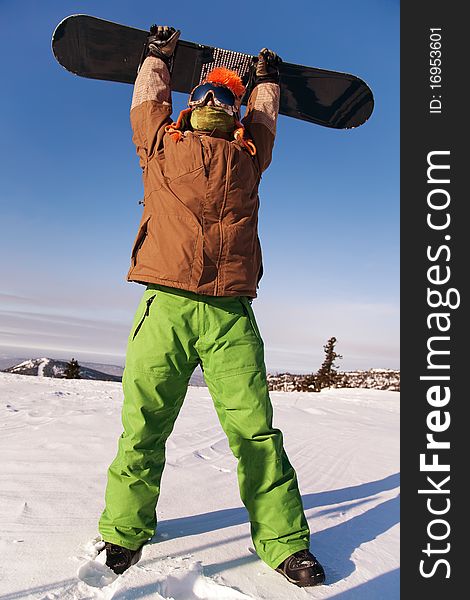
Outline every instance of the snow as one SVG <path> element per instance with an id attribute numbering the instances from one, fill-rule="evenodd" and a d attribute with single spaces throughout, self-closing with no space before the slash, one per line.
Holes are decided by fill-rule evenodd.
<path id="1" fill-rule="evenodd" d="M 36 363 L 37 362 L 33 359 L 29 359 L 22 362 L 15 366 L 15 368 L 32 368 Z"/>
<path id="2" fill-rule="evenodd" d="M 114 456 L 120 432 L 121 384 L 113 382 L 59 379 L 0 373 L 0 453 L 3 459 L 0 480 L 0 600 L 132 600 L 145 597 L 154 600 L 304 600 L 308 598 L 344 600 L 394 600 L 399 598 L 399 474 L 399 393 L 367 389 L 330 389 L 320 393 L 271 392 L 276 426 L 283 430 L 286 450 L 297 472 L 306 512 L 312 532 L 311 549 L 325 567 L 328 585 L 305 589 L 295 587 L 258 559 L 252 547 L 246 512 L 239 499 L 235 462 L 216 416 L 207 388 L 191 387 L 167 447 L 167 460 L 158 507 L 159 529 L 154 539 L 144 547 L 141 560 L 118 578 L 103 563 L 103 553 L 99 554 L 97 521 L 102 510 L 107 467 Z"/>
<path id="3" fill-rule="evenodd" d="M 44 370 L 47 365 L 48 365 L 49 361 L 49 359 L 47 358 L 42 358 L 38 366 L 38 377 L 44 377 Z"/>

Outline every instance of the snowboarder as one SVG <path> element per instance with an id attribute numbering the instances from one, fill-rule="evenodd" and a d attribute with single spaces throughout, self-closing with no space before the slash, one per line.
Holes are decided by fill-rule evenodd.
<path id="1" fill-rule="evenodd" d="M 307 586 L 322 584 L 325 572 L 309 550 L 310 535 L 294 470 L 283 448 L 282 432 L 272 427 L 272 410 L 267 385 L 263 343 L 251 305 L 262 275 L 261 251 L 257 232 L 258 190 L 261 174 L 270 165 L 279 103 L 279 57 L 269 49 L 260 50 L 253 88 L 243 120 L 239 121 L 241 100 L 246 89 L 237 73 L 222 67 L 214 69 L 190 94 L 188 106 L 173 123 L 171 119 L 170 64 L 180 32 L 168 27 L 152 26 L 134 88 L 131 110 L 132 135 L 143 172 L 144 211 L 133 249 L 128 279 L 146 285 L 129 338 L 123 382 L 124 400 L 122 416 L 124 431 L 119 440 L 118 453 L 109 469 L 105 509 L 98 524 L 106 549 L 106 564 L 118 574 L 139 560 L 142 546 L 155 534 L 157 503 L 165 460 L 165 446 L 183 402 L 192 372 L 200 363 L 220 421 L 238 463 L 238 478 L 241 498 L 248 511 L 253 542 L 260 559 L 297 585 Z"/>

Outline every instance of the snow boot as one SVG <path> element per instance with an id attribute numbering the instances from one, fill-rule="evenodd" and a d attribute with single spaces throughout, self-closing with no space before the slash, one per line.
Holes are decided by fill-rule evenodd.
<path id="1" fill-rule="evenodd" d="M 106 565 L 117 574 L 121 574 L 131 566 L 138 562 L 141 556 L 142 547 L 137 550 L 131 550 L 112 543 L 106 542 L 104 548 L 106 552 Z"/>
<path id="2" fill-rule="evenodd" d="M 322 566 L 310 552 L 311 551 L 305 549 L 294 553 L 283 561 L 275 570 L 285 576 L 290 582 L 295 584 L 300 587 L 320 585 L 324 583 L 325 579 L 325 574 Z"/>

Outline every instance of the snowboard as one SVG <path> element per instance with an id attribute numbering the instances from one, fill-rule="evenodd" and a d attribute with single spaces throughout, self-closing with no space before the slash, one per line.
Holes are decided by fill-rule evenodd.
<path id="1" fill-rule="evenodd" d="M 58 62 L 67 70 L 77 75 L 88 78 L 133 84 L 137 75 L 137 71 L 148 32 L 87 15 L 77 14 L 66 17 L 57 25 L 52 38 L 52 51 Z M 360 126 L 370 117 L 374 104 L 373 94 L 367 84 L 359 78 L 351 74 L 282 62 L 280 69 L 280 114 L 331 128 L 348 129 Z M 171 86 L 173 91 L 189 94 L 214 67 L 223 66 L 238 72 L 247 88 L 242 104 L 246 104 L 252 87 L 252 78 L 256 56 L 187 41 L 179 39 L 171 68 Z"/>

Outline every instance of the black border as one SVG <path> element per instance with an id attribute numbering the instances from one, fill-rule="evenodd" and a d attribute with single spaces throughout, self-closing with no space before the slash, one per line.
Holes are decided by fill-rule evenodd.
<path id="1" fill-rule="evenodd" d="M 401 509 L 401 598 L 413 600 L 421 597 L 427 600 L 468 597 L 463 562 L 467 557 L 464 541 L 470 528 L 464 513 L 467 493 L 464 489 L 469 451 L 464 442 L 470 435 L 466 430 L 465 410 L 468 397 L 464 384 L 466 371 L 470 370 L 470 362 L 467 358 L 465 308 L 469 275 L 467 239 L 466 206 L 469 194 L 465 189 L 465 180 L 470 171 L 467 161 L 468 152 L 464 146 L 468 130 L 468 104 L 470 97 L 464 89 L 467 85 L 468 23 L 463 15 L 465 4 L 431 0 L 426 2 L 401 3 L 401 294 L 401 460 L 402 482 Z M 460 307 L 453 309 L 442 309 L 450 312 L 451 326 L 448 333 L 450 354 L 440 362 L 450 364 L 450 381 L 441 383 L 450 387 L 451 399 L 445 409 L 451 414 L 450 428 L 438 438 L 450 440 L 450 450 L 440 451 L 440 461 L 450 463 L 450 510 L 444 517 L 450 525 L 449 538 L 434 547 L 443 549 L 445 541 L 450 544 L 449 552 L 429 558 L 422 552 L 428 542 L 427 527 L 433 516 L 427 511 L 425 494 L 419 494 L 418 490 L 426 487 L 426 473 L 420 472 L 419 455 L 426 451 L 427 416 L 433 408 L 427 403 L 426 392 L 431 383 L 419 379 L 423 375 L 429 375 L 427 342 L 432 333 L 425 322 L 431 310 L 427 302 L 427 270 L 432 264 L 426 255 L 428 245 L 435 247 L 448 243 L 451 253 L 449 260 L 445 261 L 446 251 L 438 262 L 451 268 L 451 278 L 447 286 L 456 288 L 460 295 Z M 450 211 L 451 223 L 446 232 L 430 230 L 426 222 L 428 212 L 427 197 L 431 187 L 427 180 L 427 153 L 439 150 L 450 150 L 450 184 L 443 186 L 451 195 Z M 429 114 L 429 104 L 434 91 L 429 86 L 430 28 L 442 28 L 442 114 Z M 420 560 L 427 559 L 426 568 L 440 558 L 446 559 L 450 566 L 450 578 L 446 565 L 440 564 L 432 577 L 424 578 L 419 571 Z M 442 480 L 444 473 L 435 473 L 436 481 Z M 452 239 L 443 241 L 446 233 Z M 432 371 L 440 376 L 446 372 Z"/>

